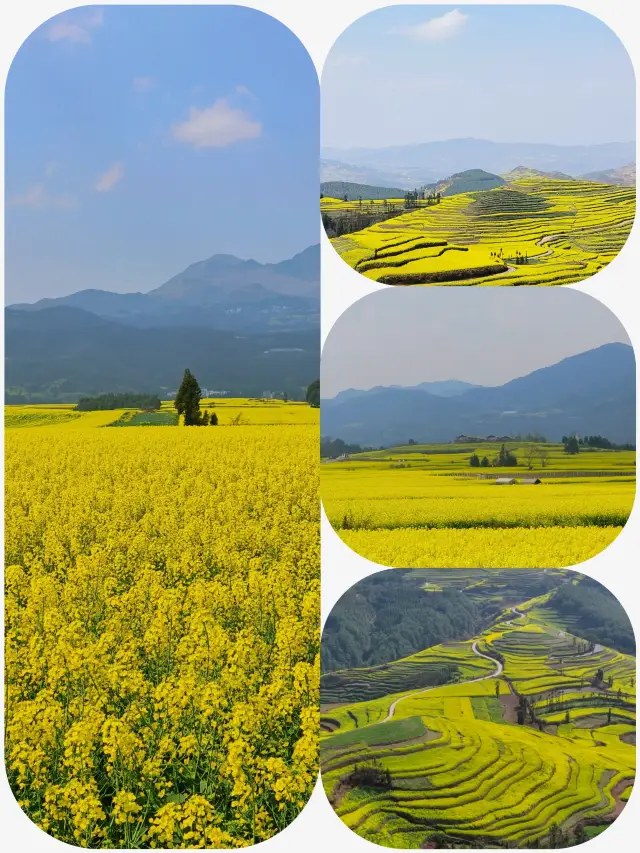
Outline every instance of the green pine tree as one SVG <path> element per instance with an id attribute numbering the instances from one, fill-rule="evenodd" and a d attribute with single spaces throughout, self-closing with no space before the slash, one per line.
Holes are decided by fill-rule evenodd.
<path id="1" fill-rule="evenodd" d="M 195 377 L 187 368 L 184 373 L 183 379 L 175 400 L 174 405 L 179 415 L 184 415 L 184 425 L 187 426 L 200 424 L 200 409 L 201 389 Z"/>

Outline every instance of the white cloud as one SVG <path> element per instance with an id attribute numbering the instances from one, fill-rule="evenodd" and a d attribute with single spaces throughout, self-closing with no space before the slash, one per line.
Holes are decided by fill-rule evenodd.
<path id="1" fill-rule="evenodd" d="M 458 34 L 464 26 L 469 16 L 455 9 L 439 17 L 432 18 L 422 23 L 416 25 L 394 30 L 392 32 L 410 36 L 416 39 L 432 41 L 448 39 Z"/>
<path id="2" fill-rule="evenodd" d="M 109 191 L 121 180 L 124 175 L 124 166 L 120 161 L 112 165 L 107 171 L 98 177 L 95 187 L 96 191 L 103 192 Z"/>
<path id="3" fill-rule="evenodd" d="M 133 87 L 135 91 L 143 93 L 149 91 L 155 87 L 156 81 L 154 77 L 148 76 L 141 76 L 133 78 Z"/>
<path id="4" fill-rule="evenodd" d="M 242 140 L 260 137 L 262 130 L 261 123 L 252 119 L 245 111 L 230 106 L 225 98 L 219 98 L 211 106 L 202 110 L 192 106 L 189 111 L 189 117 L 186 121 L 174 124 L 172 128 L 172 134 L 174 138 L 182 142 L 193 145 L 195 148 L 226 147 Z"/>
<path id="5" fill-rule="evenodd" d="M 82 16 L 72 15 L 57 16 L 48 28 L 47 39 L 52 42 L 63 40 L 67 40 L 73 43 L 90 43 L 92 39 L 91 30 L 103 25 L 104 18 L 102 9 L 87 10 Z"/>
<path id="6" fill-rule="evenodd" d="M 54 161 L 49 161 L 45 167 L 45 176 L 50 177 L 58 171 L 58 163 Z"/>
<path id="7" fill-rule="evenodd" d="M 50 196 L 43 183 L 37 183 L 32 186 L 22 194 L 16 195 L 9 198 L 8 202 L 10 206 L 26 208 L 34 210 L 43 210 L 52 208 L 65 209 L 73 209 L 76 205 L 76 200 L 70 196 Z"/>
<path id="8" fill-rule="evenodd" d="M 235 87 L 235 92 L 238 94 L 248 96 L 252 96 L 253 94 L 249 88 L 242 84 L 237 84 Z"/>

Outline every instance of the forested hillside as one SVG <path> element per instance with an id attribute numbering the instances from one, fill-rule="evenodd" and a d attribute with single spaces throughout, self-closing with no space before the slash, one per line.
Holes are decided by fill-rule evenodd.
<path id="1" fill-rule="evenodd" d="M 633 628 L 627 615 L 615 597 L 597 582 L 585 577 L 578 584 L 572 585 L 567 584 L 557 591 L 553 598 L 553 607 L 558 613 L 574 620 L 573 624 L 583 638 L 614 648 L 624 653 L 635 655 L 636 649 Z"/>
<path id="2" fill-rule="evenodd" d="M 483 610 L 462 593 L 452 588 L 434 595 L 424 590 L 421 579 L 408 579 L 406 572 L 398 571 L 393 573 L 382 572 L 364 580 L 343 596 L 333 609 L 324 628 L 322 647 L 322 668 L 324 672 L 354 667 L 375 665 L 403 657 L 442 641 L 471 635 L 481 628 L 483 621 Z"/>

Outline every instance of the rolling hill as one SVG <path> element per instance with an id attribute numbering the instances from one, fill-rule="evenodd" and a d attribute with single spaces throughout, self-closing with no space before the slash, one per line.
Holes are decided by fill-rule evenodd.
<path id="1" fill-rule="evenodd" d="M 524 178 L 535 178 L 537 177 L 550 178 L 558 180 L 572 180 L 572 176 L 562 172 L 556 171 L 542 171 L 524 166 L 518 166 L 502 176 L 508 181 Z"/>
<path id="2" fill-rule="evenodd" d="M 343 398 L 322 402 L 322 435 L 364 445 L 390 445 L 406 442 L 409 436 L 419 443 L 449 442 L 458 434 L 474 435 L 542 433 L 552 440 L 559 440 L 564 433 L 602 434 L 617 442 L 633 442 L 635 438 L 635 361 L 632 347 L 619 343 L 612 343 L 568 358 L 497 387 L 472 387 L 457 396 L 438 396 L 424 388 L 383 387 Z"/>
<path id="3" fill-rule="evenodd" d="M 492 174 L 481 169 L 469 169 L 462 172 L 456 173 L 438 182 L 435 188 L 442 196 L 446 196 L 455 195 L 459 193 L 489 190 L 505 185 L 505 179 L 498 175 Z"/>
<path id="4" fill-rule="evenodd" d="M 404 197 L 406 190 L 396 187 L 391 188 L 344 181 L 329 181 L 321 183 L 320 189 L 322 194 L 331 198 L 343 199 L 346 194 L 348 201 L 353 201 L 362 198 L 363 200 L 396 199 Z"/>

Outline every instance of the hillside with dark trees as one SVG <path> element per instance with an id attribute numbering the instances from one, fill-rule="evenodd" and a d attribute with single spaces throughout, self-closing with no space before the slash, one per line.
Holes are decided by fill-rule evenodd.
<path id="1" fill-rule="evenodd" d="M 422 589 L 423 581 L 410 578 L 401 569 L 388 572 L 381 572 L 363 580 L 343 595 L 332 611 L 324 627 L 321 652 L 323 672 L 355 667 L 376 665 L 401 658 L 440 642 L 471 636 L 483 627 L 483 612 L 463 593 L 452 588 L 433 594 Z"/>
<path id="2" fill-rule="evenodd" d="M 379 572 L 357 583 L 340 598 L 327 618 L 322 637 L 321 660 L 323 674 L 343 669 L 384 664 L 408 656 L 438 643 L 468 639 L 491 625 L 502 612 L 526 600 L 569 585 L 564 577 L 554 573 L 517 571 L 487 572 L 481 584 L 470 582 L 465 573 L 452 570 L 451 585 L 442 585 L 438 579 L 437 589 L 424 589 L 434 576 L 432 570 L 403 571 L 399 568 Z M 610 616 L 612 621 L 616 611 L 613 607 Z"/>
<path id="3" fill-rule="evenodd" d="M 632 625 L 622 605 L 605 587 L 590 578 L 584 577 L 576 584 L 566 584 L 556 591 L 550 603 L 555 610 L 564 617 L 572 617 L 572 632 L 586 639 L 618 650 L 627 654 L 635 655 L 635 640 Z"/>

